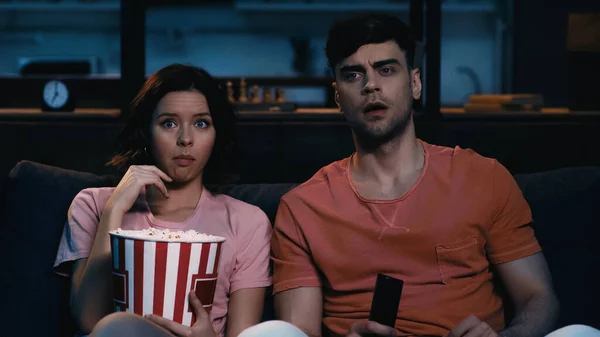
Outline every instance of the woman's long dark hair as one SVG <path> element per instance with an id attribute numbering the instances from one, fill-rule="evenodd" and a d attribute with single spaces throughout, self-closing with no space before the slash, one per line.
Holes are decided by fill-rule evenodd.
<path id="1" fill-rule="evenodd" d="M 235 124 L 236 120 L 234 108 L 228 100 L 226 94 L 212 76 L 202 68 L 180 64 L 172 64 L 159 70 L 148 78 L 143 87 L 132 102 L 131 113 L 130 117 L 117 139 L 117 152 L 107 164 L 115 166 L 124 172 L 132 165 L 153 165 L 151 127 L 153 114 L 160 100 L 169 93 L 196 90 L 206 96 L 216 134 L 216 138 L 211 155 L 203 171 L 203 183 L 211 185 L 225 184 L 227 175 L 235 172 L 237 161 L 236 133 Z"/>

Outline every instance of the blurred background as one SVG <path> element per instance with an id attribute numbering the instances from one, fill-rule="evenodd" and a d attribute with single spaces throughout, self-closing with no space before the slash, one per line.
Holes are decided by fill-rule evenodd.
<path id="1" fill-rule="evenodd" d="M 114 151 L 114 140 L 128 115 L 127 106 L 147 76 L 164 66 L 178 61 L 203 67 L 234 91 L 233 100 L 239 107 L 239 132 L 242 154 L 239 170 L 239 182 L 299 182 L 309 178 L 318 168 L 353 152 L 351 134 L 333 101 L 324 47 L 328 28 L 335 20 L 368 10 L 395 14 L 412 26 L 423 45 L 417 56 L 423 71 L 424 99 L 417 104 L 417 137 L 441 145 L 468 147 L 499 160 L 514 173 L 542 171 L 567 166 L 599 165 L 600 86 L 597 79 L 600 74 L 600 2 L 589 0 L 400 0 L 396 1 L 314 0 L 148 1 L 128 0 L 0 0 L 0 142 L 3 146 L 0 168 L 3 177 L 19 160 L 32 160 L 65 168 L 100 173 L 112 173 L 104 164 Z M 71 95 L 63 107 L 49 107 L 43 98 L 44 85 L 53 80 L 61 80 Z M 252 103 L 238 103 L 242 92 Z"/>

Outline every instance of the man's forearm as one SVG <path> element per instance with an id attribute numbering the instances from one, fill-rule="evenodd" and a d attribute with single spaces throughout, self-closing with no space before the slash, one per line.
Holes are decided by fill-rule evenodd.
<path id="1" fill-rule="evenodd" d="M 559 303 L 555 295 L 551 293 L 543 293 L 534 296 L 521 308 L 515 317 L 507 328 L 499 333 L 503 337 L 541 337 L 546 335 L 551 332 L 553 328 L 559 313 Z"/>

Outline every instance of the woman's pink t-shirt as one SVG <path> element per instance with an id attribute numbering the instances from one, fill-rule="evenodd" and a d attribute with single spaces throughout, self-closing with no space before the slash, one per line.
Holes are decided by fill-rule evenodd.
<path id="1" fill-rule="evenodd" d="M 230 294 L 240 289 L 271 286 L 271 279 L 269 269 L 271 229 L 270 221 L 260 208 L 221 194 L 213 194 L 205 189 L 200 197 L 194 213 L 184 222 L 167 222 L 155 218 L 149 210 L 143 193 L 130 211 L 124 215 L 121 228 L 126 229 L 142 229 L 152 227 L 161 229 L 182 230 L 192 229 L 201 232 L 226 238 L 222 248 L 217 285 L 211 315 L 214 330 L 219 336 L 223 336 L 226 322 Z M 88 258 L 104 206 L 115 188 L 89 188 L 81 191 L 74 199 L 68 212 L 67 222 L 61 239 L 54 267 L 57 272 L 63 274 L 71 274 L 71 266 L 66 262 L 72 262 L 78 259 Z"/>

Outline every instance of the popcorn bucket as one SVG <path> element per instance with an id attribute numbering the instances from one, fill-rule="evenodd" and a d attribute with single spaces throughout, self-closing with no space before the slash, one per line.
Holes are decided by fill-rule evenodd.
<path id="1" fill-rule="evenodd" d="M 193 325 L 196 318 L 189 301 L 189 292 L 193 290 L 207 312 L 211 311 L 217 282 L 220 254 L 224 238 L 198 233 L 190 235 L 190 232 L 173 232 L 151 229 L 134 231 L 122 230 L 110 231 L 113 271 L 113 293 L 114 310 L 132 312 L 139 315 L 153 314 L 167 318 L 187 326 Z"/>

